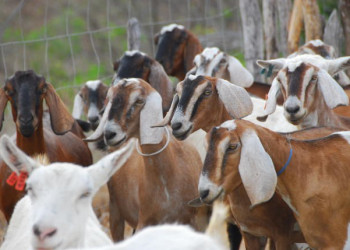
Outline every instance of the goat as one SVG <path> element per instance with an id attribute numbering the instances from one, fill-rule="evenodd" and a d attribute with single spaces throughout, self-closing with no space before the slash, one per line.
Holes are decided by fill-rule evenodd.
<path id="1" fill-rule="evenodd" d="M 100 111 L 103 107 L 106 96 L 108 90 L 108 86 L 103 83 L 103 82 L 99 80 L 93 81 L 88 81 L 81 87 L 80 91 L 76 94 L 73 107 L 72 116 L 76 119 L 80 119 L 83 113 L 84 112 L 93 130 L 97 129 L 100 119 Z"/>
<path id="2" fill-rule="evenodd" d="M 133 141 L 120 150 L 106 156 L 87 169 L 71 163 L 54 163 L 44 167 L 16 147 L 5 134 L 0 140 L 0 153 L 4 161 L 16 174 L 25 173 L 29 176 L 27 183 L 27 195 L 20 200 L 11 219 L 8 231 L 2 249 L 28 249 L 31 244 L 34 249 L 65 249 L 71 247 L 86 247 L 101 246 L 113 243 L 102 230 L 92 209 L 92 199 L 100 187 L 105 184 L 112 175 L 122 167 L 132 153 L 133 147 Z"/>
<path id="3" fill-rule="evenodd" d="M 289 122 L 302 128 L 314 126 L 332 126 L 341 128 L 345 130 L 350 129 L 350 118 L 340 116 L 334 113 L 332 109 L 340 105 L 349 105 L 349 98 L 340 86 L 331 76 L 350 66 L 350 57 L 343 57 L 335 59 L 325 59 L 317 55 L 300 55 L 295 57 L 286 59 L 282 58 L 264 61 L 258 59 L 257 64 L 264 68 L 271 67 L 278 73 L 271 86 L 266 103 L 266 108 L 259 120 L 265 119 L 274 112 L 276 105 L 276 97 L 280 91 L 284 98 L 284 115 Z"/>
<path id="4" fill-rule="evenodd" d="M 49 158 L 50 162 L 71 162 L 87 166 L 92 163 L 92 155 L 87 145 L 81 139 L 84 135 L 80 128 L 70 114 L 50 83 L 46 82 L 44 77 L 36 75 L 32 70 L 26 71 L 17 71 L 13 76 L 6 80 L 5 86 L 0 89 L 0 117 L 3 117 L 5 108 L 8 100 L 11 104 L 13 119 L 16 125 L 16 143 L 18 147 L 29 155 L 46 154 Z M 6 184 L 6 180 L 11 173 L 3 161 L 0 166 L 0 177 L 1 181 L 0 190 L 0 208 L 8 222 L 16 202 L 23 196 L 23 191 L 19 191 Z M 44 98 L 49 109 L 51 123 L 43 120 L 43 99 Z M 0 127 L 2 126 L 3 118 L 0 122 Z"/>
<path id="5" fill-rule="evenodd" d="M 296 140 L 284 135 L 279 134 L 244 120 L 237 120 L 224 122 L 220 127 L 213 128 L 208 136 L 208 150 L 199 183 L 199 191 L 204 202 L 208 203 L 225 193 L 229 193 L 242 183 L 248 195 L 253 210 L 258 208 L 272 197 L 276 190 L 292 209 L 307 242 L 312 248 L 323 249 L 342 249 L 345 243 L 347 232 L 347 225 L 350 220 L 350 186 L 348 181 L 350 174 L 348 166 L 350 154 L 346 151 L 350 151 L 350 132 L 337 132 L 323 138 L 308 140 Z"/>
<path id="6" fill-rule="evenodd" d="M 174 224 L 169 224 L 153 226 L 150 226 L 137 233 L 133 236 L 120 243 L 110 246 L 90 249 L 93 250 L 134 250 L 138 249 L 149 250 L 165 250 L 163 249 L 174 250 L 178 249 L 187 250 L 196 250 L 200 249 L 207 250 L 220 250 L 229 249 L 224 225 L 228 210 L 224 204 L 220 202 L 215 202 L 213 206 L 213 212 L 207 229 L 205 234 L 193 231 L 189 226 Z"/>
<path id="7" fill-rule="evenodd" d="M 166 134 L 162 128 L 151 128 L 152 122 L 159 122 L 162 118 L 161 98 L 157 91 L 142 79 L 131 78 L 122 80 L 109 89 L 107 96 L 107 104 L 101 122 L 93 134 L 88 137 L 86 141 L 94 141 L 103 137 L 107 145 L 111 147 L 118 147 L 130 138 L 138 138 L 141 145 L 136 147 L 136 150 L 124 168 L 111 178 L 108 184 L 111 200 L 110 209 L 111 213 L 110 218 L 111 231 L 114 240 L 123 240 L 123 233 L 124 221 L 126 221 L 134 228 L 140 229 L 148 225 L 153 225 L 168 222 L 178 222 L 195 226 L 195 215 L 200 210 L 186 205 L 188 201 L 196 197 L 197 191 L 196 187 L 200 171 L 201 161 L 195 148 L 186 143 L 179 142 L 173 139 L 166 128 Z"/>
<path id="8" fill-rule="evenodd" d="M 212 126 L 218 125 L 222 122 L 233 118 L 230 117 L 240 118 L 250 114 L 252 109 L 252 104 L 249 96 L 243 88 L 232 84 L 222 79 L 215 78 L 204 76 L 195 76 L 191 75 L 177 85 L 177 97 L 175 96 L 172 107 L 169 112 L 168 117 L 172 117 L 171 122 L 171 126 L 173 130 L 173 134 L 177 139 L 182 140 L 186 138 L 191 132 L 201 128 L 208 132 Z M 234 217 L 243 232 L 247 248 L 256 248 L 257 240 L 251 235 L 266 236 L 271 236 L 278 246 L 280 244 L 285 247 L 293 241 L 289 233 L 295 222 L 292 212 L 282 200 L 279 196 L 275 195 L 273 199 L 253 211 L 249 210 L 250 203 L 247 194 L 242 186 L 233 192 L 230 200 L 231 208 Z M 162 125 L 168 123 L 170 119 L 166 117 Z"/>
<path id="9" fill-rule="evenodd" d="M 202 47 L 197 37 L 183 26 L 175 24 L 171 24 L 162 28 L 160 32 L 155 35 L 154 42 L 157 47 L 155 59 L 164 67 L 166 73 L 171 76 L 174 76 L 180 80 L 180 81 L 184 79 L 186 74 L 193 66 L 193 60 L 196 55 L 202 51 Z"/>
<path id="10" fill-rule="evenodd" d="M 114 68 L 115 74 L 112 80 L 112 85 L 114 85 L 124 78 L 141 78 L 147 82 L 160 93 L 163 101 L 162 102 L 163 112 L 166 112 L 169 108 L 172 98 L 174 90 L 171 82 L 169 78 L 165 72 L 162 66 L 155 60 L 150 57 L 146 54 L 136 50 L 131 51 L 126 51 L 122 57 L 114 63 Z"/>

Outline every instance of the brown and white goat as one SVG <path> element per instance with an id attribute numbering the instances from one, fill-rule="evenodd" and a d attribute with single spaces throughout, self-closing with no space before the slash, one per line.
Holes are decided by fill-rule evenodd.
<path id="1" fill-rule="evenodd" d="M 72 115 L 75 119 L 80 119 L 84 112 L 88 120 L 91 125 L 92 129 L 95 130 L 99 124 L 100 118 L 100 110 L 104 107 L 104 103 L 107 93 L 109 87 L 99 80 L 93 81 L 88 81 L 82 86 L 80 90 L 76 95 L 74 100 L 74 104 L 73 108 Z"/>
<path id="2" fill-rule="evenodd" d="M 199 183 L 199 190 L 203 201 L 211 203 L 217 197 L 230 192 L 242 184 L 248 195 L 252 207 L 252 211 L 271 199 L 276 190 L 289 205 L 293 211 L 307 242 L 312 248 L 321 249 L 343 249 L 347 235 L 347 226 L 350 219 L 350 187 L 349 182 L 350 172 L 348 166 L 350 159 L 350 132 L 338 132 L 323 138 L 303 141 L 290 138 L 243 120 L 232 120 L 212 129 L 208 137 L 209 148 Z"/>
<path id="3" fill-rule="evenodd" d="M 201 128 L 208 132 L 213 126 L 217 126 L 224 121 L 232 119 L 231 116 L 238 118 L 243 117 L 250 113 L 252 109 L 252 105 L 248 93 L 242 88 L 221 79 L 201 76 L 188 76 L 184 81 L 179 83 L 177 89 L 177 95 L 180 97 L 174 97 L 174 102 L 167 116 L 172 117 L 171 124 L 174 136 L 181 140 L 185 139 L 191 132 Z M 295 222 L 292 212 L 279 196 L 275 195 L 271 201 L 265 203 L 253 210 L 250 210 L 250 203 L 246 192 L 242 185 L 230 193 L 230 203 L 233 216 L 240 227 L 248 249 L 255 249 L 259 247 L 259 239 L 253 236 L 266 236 L 271 237 L 276 245 L 277 249 L 286 249 L 295 241 L 294 234 L 292 233 Z M 170 122 L 165 118 L 164 123 Z"/>
<path id="4" fill-rule="evenodd" d="M 99 126 L 87 140 L 92 141 L 103 137 L 107 145 L 111 147 L 120 147 L 124 142 L 133 137 L 138 139 L 140 143 L 126 164 L 108 183 L 111 201 L 110 206 L 110 222 L 112 235 L 114 240 L 123 240 L 124 222 L 126 221 L 134 228 L 140 229 L 148 225 L 153 225 L 168 222 L 176 222 L 195 225 L 195 219 L 198 209 L 187 206 L 187 202 L 194 198 L 198 195 L 197 187 L 201 165 L 201 161 L 196 149 L 188 144 L 175 140 L 165 128 L 150 128 L 154 122 L 160 122 L 162 118 L 161 95 L 142 79 L 129 78 L 121 80 L 108 90 L 106 107 Z"/>
<path id="5" fill-rule="evenodd" d="M 350 118 L 337 115 L 332 109 L 340 105 L 349 105 L 349 98 L 341 87 L 331 76 L 344 69 L 350 67 L 350 57 L 343 57 L 335 59 L 325 59 L 317 55 L 300 55 L 295 57 L 286 59 L 282 58 L 264 61 L 259 59 L 257 62 L 260 66 L 265 68 L 272 67 L 278 73 L 271 86 L 266 103 L 266 108 L 261 119 L 265 119 L 269 115 L 273 113 L 276 107 L 276 97 L 280 91 L 284 98 L 284 115 L 289 122 L 302 128 L 316 126 L 330 126 L 342 128 L 346 130 L 350 128 Z"/>
<path id="6" fill-rule="evenodd" d="M 4 111 L 8 101 L 11 105 L 13 119 L 16 125 L 16 145 L 27 154 L 31 156 L 39 154 L 46 154 L 51 162 L 70 162 L 86 166 L 92 164 L 92 155 L 86 143 L 82 141 L 84 135 L 82 130 L 68 111 L 63 102 L 59 97 L 51 84 L 46 82 L 44 77 L 38 75 L 32 70 L 26 71 L 17 71 L 13 76 L 6 80 L 4 88 L 0 88 L 0 127 L 2 127 Z M 24 191 L 18 191 L 13 187 L 5 183 L 11 172 L 3 161 L 0 166 L 0 208 L 8 221 L 12 213 L 15 204 L 23 195 Z M 44 98 L 49 110 L 51 123 L 43 121 L 43 102 Z M 47 127 L 48 123 L 52 126 Z"/>
<path id="7" fill-rule="evenodd" d="M 144 80 L 150 84 L 154 88 L 158 91 L 162 98 L 162 102 L 163 112 L 165 112 L 169 109 L 173 95 L 174 89 L 170 80 L 168 76 L 165 72 L 161 64 L 144 53 L 136 50 L 131 51 L 126 51 L 122 57 L 114 63 L 114 68 L 115 74 L 112 80 L 112 85 L 114 85 L 124 78 L 140 78 Z"/>
<path id="8" fill-rule="evenodd" d="M 160 32 L 156 34 L 154 39 L 157 49 L 155 59 L 163 65 L 165 71 L 168 75 L 177 77 L 180 81 L 184 79 L 186 74 L 189 70 L 193 68 L 193 60 L 196 55 L 202 51 L 202 47 L 197 37 L 183 26 L 175 24 L 171 24 L 162 28 Z"/>

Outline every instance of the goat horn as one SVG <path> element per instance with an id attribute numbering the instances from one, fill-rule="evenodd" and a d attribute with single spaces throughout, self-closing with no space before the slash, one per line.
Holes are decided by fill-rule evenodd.
<path id="1" fill-rule="evenodd" d="M 187 205 L 191 207 L 200 207 L 205 205 L 200 197 L 196 198 L 188 202 Z"/>
<path id="2" fill-rule="evenodd" d="M 151 126 L 151 128 L 159 127 L 163 127 L 169 124 L 170 121 L 172 117 L 177 105 L 179 101 L 179 96 L 176 94 L 175 94 L 172 101 L 170 108 L 166 115 L 161 122 L 155 125 Z"/>
<path id="3" fill-rule="evenodd" d="M 112 105 L 109 101 L 105 109 L 102 117 L 100 122 L 98 126 L 94 132 L 93 134 L 92 134 L 88 137 L 84 139 L 84 141 L 89 142 L 93 142 L 98 140 L 102 138 L 103 137 L 103 133 L 105 125 L 107 121 L 108 115 Z"/>

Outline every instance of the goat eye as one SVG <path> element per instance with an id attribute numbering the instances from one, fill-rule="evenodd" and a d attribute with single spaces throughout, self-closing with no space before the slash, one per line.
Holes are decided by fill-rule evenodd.
<path id="1" fill-rule="evenodd" d="M 144 104 L 145 101 L 142 99 L 138 99 L 135 103 L 136 105 L 140 105 Z"/>
<path id="2" fill-rule="evenodd" d="M 207 96 L 211 95 L 212 91 L 210 90 L 205 90 L 203 94 L 205 95 L 203 96 Z"/>
<path id="3" fill-rule="evenodd" d="M 227 149 L 228 152 L 232 152 L 236 150 L 238 148 L 239 144 L 237 143 L 233 143 L 235 144 L 230 144 Z"/>
<path id="4" fill-rule="evenodd" d="M 14 95 L 14 91 L 6 89 L 5 90 L 5 94 L 8 96 L 13 96 Z"/>
<path id="5" fill-rule="evenodd" d="M 84 192 L 79 198 L 79 199 L 83 199 L 89 197 L 90 197 L 91 193 L 92 192 L 86 191 L 88 192 Z"/>
<path id="6" fill-rule="evenodd" d="M 311 81 L 317 81 L 317 79 L 318 79 L 316 75 L 314 75 L 313 77 L 312 75 Z"/>

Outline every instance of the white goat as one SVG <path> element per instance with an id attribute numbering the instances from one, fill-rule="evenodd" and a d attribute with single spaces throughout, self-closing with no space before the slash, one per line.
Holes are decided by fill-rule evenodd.
<path id="1" fill-rule="evenodd" d="M 1 249 L 5 250 L 22 249 L 65 249 L 69 247 L 91 247 L 108 245 L 112 243 L 108 236 L 103 232 L 91 206 L 93 196 L 126 161 L 129 157 L 133 148 L 133 142 L 128 143 L 124 148 L 107 156 L 88 168 L 84 168 L 70 163 L 54 163 L 46 167 L 39 164 L 16 147 L 5 134 L 0 141 L 0 153 L 7 165 L 16 173 L 23 172 L 29 175 L 26 185 L 28 194 L 17 204 Z"/>

